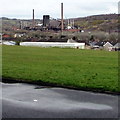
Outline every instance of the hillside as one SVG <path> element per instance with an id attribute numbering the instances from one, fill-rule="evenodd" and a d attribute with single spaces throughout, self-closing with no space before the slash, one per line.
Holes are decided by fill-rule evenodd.
<path id="1" fill-rule="evenodd" d="M 95 15 L 86 17 L 78 18 L 70 18 L 75 20 L 75 27 L 79 28 L 83 30 L 90 31 L 97 31 L 112 32 L 117 32 L 118 30 L 119 25 L 120 27 L 120 22 L 119 24 L 118 19 L 119 15 L 117 14 L 105 14 L 101 15 Z M 30 26 L 32 25 L 32 21 L 31 19 L 27 20 L 13 19 L 11 19 L 3 17 L 1 18 L 0 19 L 2 19 L 2 27 L 3 31 L 9 31 L 18 29 L 22 27 L 23 27 Z M 42 20 L 36 19 L 35 22 L 36 24 L 41 23 L 42 23 Z M 69 20 L 65 20 L 65 21 L 67 25 L 67 21 Z M 21 20 L 22 22 L 22 26 L 21 25 Z"/>
<path id="2" fill-rule="evenodd" d="M 80 18 L 77 18 L 75 19 L 79 21 L 80 20 L 105 20 L 118 19 L 118 16 L 120 15 L 116 14 L 103 14 L 99 15 L 96 15 L 84 17 Z"/>
<path id="3" fill-rule="evenodd" d="M 118 23 L 119 15 L 117 14 L 106 14 L 102 15 L 97 15 L 91 16 L 80 18 L 76 18 L 75 21 L 75 25 L 80 27 L 81 28 L 85 30 L 93 31 L 97 31 L 112 32 L 116 32 L 118 31 L 118 27 L 120 24 Z"/>

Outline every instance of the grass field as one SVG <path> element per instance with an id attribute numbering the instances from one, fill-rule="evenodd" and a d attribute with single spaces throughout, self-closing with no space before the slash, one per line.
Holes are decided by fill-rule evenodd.
<path id="1" fill-rule="evenodd" d="M 17 80 L 34 81 L 41 81 L 51 83 L 53 83 L 66 86 L 70 86 L 80 88 L 95 88 L 107 91 L 111 91 L 116 92 L 120 91 L 118 88 L 118 52 L 97 51 L 93 50 L 83 50 L 75 49 L 63 48 L 65 49 L 57 48 L 45 48 L 33 47 L 11 46 L 3 46 L 2 49 L 3 56 L 2 57 L 2 74 L 3 78 L 9 78 Z"/>

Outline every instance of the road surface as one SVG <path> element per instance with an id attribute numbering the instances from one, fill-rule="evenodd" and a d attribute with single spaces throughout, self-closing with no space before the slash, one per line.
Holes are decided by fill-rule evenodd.
<path id="1" fill-rule="evenodd" d="M 3 106 L 2 113 L 2 117 L 5 118 L 117 118 L 118 116 L 118 96 L 109 95 L 105 94 L 89 92 L 80 91 L 67 89 L 54 87 L 48 88 L 48 87 L 33 85 L 29 84 L 17 83 L 10 84 L 6 83 L 1 83 L 2 85 L 2 100 L 2 108 Z"/>

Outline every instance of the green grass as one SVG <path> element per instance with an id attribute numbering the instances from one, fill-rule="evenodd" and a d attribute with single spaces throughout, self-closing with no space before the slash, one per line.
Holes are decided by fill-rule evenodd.
<path id="1" fill-rule="evenodd" d="M 101 89 L 107 91 L 111 91 L 116 92 L 120 91 L 118 88 L 118 52 L 97 51 L 93 50 L 84 50 L 72 49 L 66 48 L 68 49 L 54 48 L 47 48 L 33 47 L 11 46 L 3 46 L 2 49 L 3 53 L 2 60 L 2 74 L 3 78 L 8 78 L 20 80 L 33 81 L 40 81 L 58 84 L 61 85 L 70 86 L 80 88 L 90 88 Z"/>

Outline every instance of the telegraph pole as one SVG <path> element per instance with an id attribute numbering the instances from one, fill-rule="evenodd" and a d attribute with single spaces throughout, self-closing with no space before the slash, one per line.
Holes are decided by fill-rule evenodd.
<path id="1" fill-rule="evenodd" d="M 61 3 L 61 31 L 62 33 L 64 28 L 63 21 L 63 3 Z"/>

